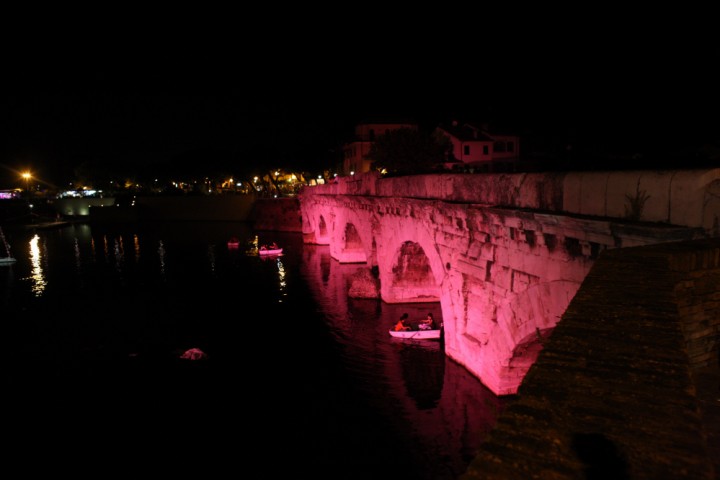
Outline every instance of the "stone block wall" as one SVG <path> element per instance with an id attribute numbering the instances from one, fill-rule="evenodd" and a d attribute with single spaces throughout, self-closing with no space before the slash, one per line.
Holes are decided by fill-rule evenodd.
<path id="1" fill-rule="evenodd" d="M 290 197 L 288 198 L 278 198 L 266 199 L 262 198 L 255 200 L 251 210 L 247 218 L 253 225 L 256 230 L 266 230 L 277 231 L 298 232 L 302 232 L 302 217 L 300 211 L 300 205 L 297 197 Z"/>
<path id="2" fill-rule="evenodd" d="M 601 254 L 519 388 L 515 402 L 507 408 L 465 474 L 462 480 L 524 478 L 582 479 L 593 478 L 716 480 L 720 465 L 720 441 L 718 340 L 717 281 L 720 270 L 720 240 L 700 240 L 605 251 Z"/>

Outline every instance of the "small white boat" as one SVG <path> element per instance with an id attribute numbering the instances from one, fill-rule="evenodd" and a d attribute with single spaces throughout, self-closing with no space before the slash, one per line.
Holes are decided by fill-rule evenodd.
<path id="1" fill-rule="evenodd" d="M 12 264 L 16 262 L 15 258 L 11 256 L 10 247 L 8 243 L 5 238 L 4 234 L 0 228 L 0 238 L 2 241 L 7 254 L 5 257 L 0 257 L 0 265 L 8 265 Z"/>
<path id="2" fill-rule="evenodd" d="M 0 257 L 0 265 L 8 265 L 12 264 L 16 262 L 16 259 L 12 257 Z"/>
<path id="3" fill-rule="evenodd" d="M 397 331 L 393 329 L 390 329 L 389 332 L 391 336 L 396 338 L 411 339 L 440 339 L 441 335 L 441 329 L 417 330 L 411 330 Z"/>
<path id="4" fill-rule="evenodd" d="M 260 247 L 258 250 L 258 254 L 261 255 L 278 255 L 282 253 L 283 252 L 283 248 L 272 248 Z"/>

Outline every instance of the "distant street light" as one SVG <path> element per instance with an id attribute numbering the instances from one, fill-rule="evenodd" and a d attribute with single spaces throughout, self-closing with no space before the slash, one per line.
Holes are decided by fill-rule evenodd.
<path id="1" fill-rule="evenodd" d="M 29 192 L 29 181 L 31 180 L 32 176 L 30 172 L 24 172 L 23 174 L 22 172 L 22 176 L 25 180 L 26 186 L 26 191 L 28 196 L 30 195 Z"/>

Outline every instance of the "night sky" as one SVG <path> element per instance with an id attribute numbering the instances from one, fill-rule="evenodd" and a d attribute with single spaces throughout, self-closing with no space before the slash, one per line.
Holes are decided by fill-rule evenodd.
<path id="1" fill-rule="evenodd" d="M 259 169 L 283 167 L 312 171 L 332 167 L 356 122 L 378 119 L 411 120 L 429 128 L 453 119 L 484 122 L 554 145 L 572 144 L 578 152 L 643 152 L 650 166 L 657 151 L 695 149 L 702 145 L 720 145 L 720 103 L 715 70 L 718 58 L 715 44 L 698 49 L 700 40 L 683 38 L 683 45 L 669 35 L 610 44 L 599 37 L 583 45 L 552 40 L 520 41 L 499 47 L 485 38 L 466 35 L 461 38 L 385 39 L 386 43 L 341 45 L 287 42 L 282 49 L 256 51 L 243 44 L 242 48 L 211 49 L 212 44 L 178 43 L 126 49 L 118 47 L 97 57 L 87 52 L 64 54 L 58 49 L 39 56 L 17 56 L 6 71 L 0 117 L 0 188 L 17 187 L 17 172 L 29 169 L 52 185 L 70 180 L 78 165 L 110 165 L 136 171 L 168 171 L 192 168 L 237 174 Z"/>

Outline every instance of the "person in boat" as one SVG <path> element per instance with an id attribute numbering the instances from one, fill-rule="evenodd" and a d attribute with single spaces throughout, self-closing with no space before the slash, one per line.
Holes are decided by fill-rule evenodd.
<path id="1" fill-rule="evenodd" d="M 426 318 L 426 319 L 420 321 L 418 328 L 421 330 L 430 330 L 434 328 L 434 321 L 433 314 L 429 312 Z"/>
<path id="2" fill-rule="evenodd" d="M 409 314 L 405 313 L 400 317 L 400 319 L 397 323 L 394 328 L 395 331 L 408 331 L 412 329 L 408 323 L 408 315 Z"/>
<path id="3" fill-rule="evenodd" d="M 270 245 L 264 244 L 260 247 L 260 250 L 263 251 L 274 250 L 279 249 L 279 248 L 275 242 L 272 242 Z"/>

